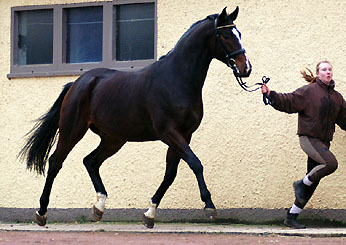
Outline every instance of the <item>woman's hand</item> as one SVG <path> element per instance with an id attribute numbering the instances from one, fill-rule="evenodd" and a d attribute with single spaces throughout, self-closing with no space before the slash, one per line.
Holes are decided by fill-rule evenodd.
<path id="1" fill-rule="evenodd" d="M 266 84 L 264 83 L 261 88 L 262 94 L 266 94 L 266 92 L 269 96 L 270 94 L 270 90 Z"/>

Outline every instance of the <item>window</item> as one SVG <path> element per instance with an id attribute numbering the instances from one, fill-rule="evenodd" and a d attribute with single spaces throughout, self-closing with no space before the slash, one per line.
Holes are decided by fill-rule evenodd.
<path id="1" fill-rule="evenodd" d="M 102 12 L 102 7 L 84 7 L 82 8 L 71 8 L 66 10 L 66 62 L 69 63 L 97 62 L 102 61 L 102 21 L 103 17 Z"/>
<path id="2" fill-rule="evenodd" d="M 32 11 L 27 11 L 18 13 L 18 26 L 17 59 L 18 65 L 48 64 L 51 64 L 53 60 L 53 10 L 34 10 Z M 41 52 L 41 50 L 45 50 L 45 52 Z"/>
<path id="3" fill-rule="evenodd" d="M 152 63 L 156 60 L 156 49 L 157 23 L 156 10 L 157 0 L 121 0 L 110 2 L 99 2 L 61 5 L 33 6 L 13 7 L 11 18 L 11 62 L 9 78 L 39 76 L 78 75 L 87 70 L 99 67 L 104 67 L 122 70 L 133 70 L 141 68 Z"/>
<path id="4" fill-rule="evenodd" d="M 132 4 L 130 5 L 122 5 L 116 6 L 116 37 L 116 59 L 120 61 L 131 60 L 139 60 L 152 59 L 154 56 L 154 36 L 150 33 L 154 33 L 154 10 L 151 4 Z"/>

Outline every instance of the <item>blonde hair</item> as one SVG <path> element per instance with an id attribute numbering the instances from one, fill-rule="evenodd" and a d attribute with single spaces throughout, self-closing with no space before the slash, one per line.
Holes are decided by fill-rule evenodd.
<path id="1" fill-rule="evenodd" d="M 314 83 L 316 81 L 316 77 L 310 69 L 306 67 L 305 70 L 303 70 L 301 71 L 302 77 L 303 78 L 310 84 Z M 326 61 L 321 61 L 317 63 L 316 68 L 316 75 L 319 71 L 319 68 L 322 63 L 327 63 L 331 65 L 331 63 L 330 62 L 325 60 Z M 305 71 L 307 70 L 309 73 L 309 74 Z"/>

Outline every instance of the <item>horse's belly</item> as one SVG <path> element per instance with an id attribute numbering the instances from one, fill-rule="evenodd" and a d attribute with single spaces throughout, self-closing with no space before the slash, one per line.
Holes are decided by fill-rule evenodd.
<path id="1" fill-rule="evenodd" d="M 93 130 L 96 134 L 107 136 L 111 138 L 120 139 L 127 141 L 137 142 L 150 141 L 158 140 L 158 137 L 154 131 L 150 126 L 146 125 L 139 124 L 135 124 L 123 121 L 124 122 L 114 122 L 110 124 L 106 124 L 102 123 L 102 125 L 97 123 L 93 123 L 93 126 L 98 130 Z"/>
<path id="2" fill-rule="evenodd" d="M 124 136 L 122 137 L 128 141 L 138 142 L 149 141 L 157 140 L 158 138 L 156 134 L 152 128 L 146 125 L 135 124 L 133 125 L 128 125 L 131 126 L 127 129 L 129 130 L 121 130 L 123 131 L 118 133 Z"/>

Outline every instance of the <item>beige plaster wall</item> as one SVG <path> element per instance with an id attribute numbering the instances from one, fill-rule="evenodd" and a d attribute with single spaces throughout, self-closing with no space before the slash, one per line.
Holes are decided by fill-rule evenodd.
<path id="1" fill-rule="evenodd" d="M 288 207 L 293 200 L 292 182 L 305 174 L 306 157 L 300 148 L 296 134 L 297 116 L 277 112 L 269 106 L 263 106 L 260 92 L 246 93 L 239 87 L 230 70 L 223 64 L 215 60 L 211 64 L 203 92 L 205 109 L 205 114 L 202 124 L 193 137 L 191 147 L 203 163 L 205 179 L 217 208 L 227 209 L 236 208 L 259 208 L 270 209 Z M 346 0 L 310 0 L 264 0 L 206 1 L 158 0 L 158 56 L 165 54 L 174 46 L 184 32 L 194 23 L 210 14 L 219 13 L 226 5 L 231 12 L 238 4 L 240 12 L 236 22 L 238 29 L 242 32 L 243 44 L 253 65 L 253 74 L 246 80 L 250 83 L 259 82 L 263 75 L 271 76 L 270 87 L 281 92 L 289 92 L 304 84 L 299 71 L 306 66 L 313 69 L 318 61 L 328 59 L 333 63 L 336 89 L 346 96 L 346 82 L 343 74 L 346 67 L 346 21 Z M 33 126 L 33 121 L 47 111 L 56 99 L 65 83 L 72 81 L 77 77 L 32 78 L 7 80 L 6 76 L 9 72 L 10 62 L 10 7 L 37 4 L 72 3 L 74 0 L 0 0 L 0 46 L 0 147 L 0 207 L 30 208 L 37 207 L 45 178 L 27 170 L 25 164 L 19 161 L 16 156 L 24 142 L 24 136 Z M 164 175 L 166 145 L 160 142 L 129 143 L 117 154 L 106 161 L 101 168 L 101 175 L 109 195 L 106 208 L 146 208 L 148 201 L 157 189 Z M 89 132 L 69 155 L 54 184 L 49 208 L 89 208 L 95 201 L 95 193 L 92 185 L 81 159 L 98 146 L 98 137 Z M 338 128 L 331 148 L 339 160 L 339 168 L 336 173 L 324 179 L 307 207 L 319 209 L 346 209 L 346 150 L 346 133 Z M 162 200 L 161 208 L 200 208 L 205 207 L 200 199 L 196 178 L 185 162 L 181 162 L 177 178 Z"/>

